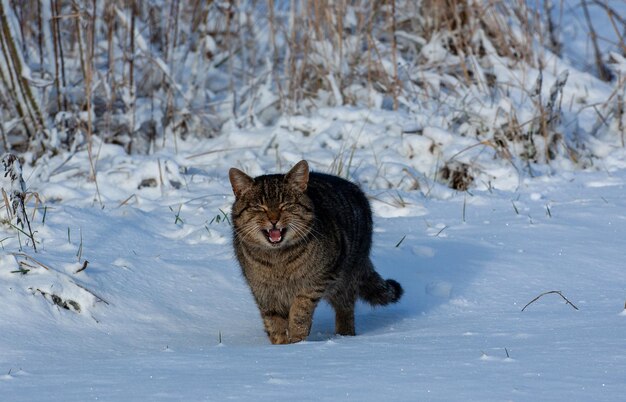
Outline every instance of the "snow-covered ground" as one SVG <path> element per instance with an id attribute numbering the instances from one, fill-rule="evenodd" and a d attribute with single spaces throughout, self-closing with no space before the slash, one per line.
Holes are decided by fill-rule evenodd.
<path id="1" fill-rule="evenodd" d="M 626 154 L 609 99 L 624 91 L 623 82 L 602 83 L 594 78 L 593 56 L 581 7 L 567 6 L 555 16 L 564 46 L 563 60 L 546 52 L 542 94 L 544 104 L 556 79 L 567 70 L 570 74 L 562 93 L 563 141 L 556 141 L 560 153 L 548 163 L 525 163 L 510 141 L 511 155 L 496 147 L 493 139 L 472 134 L 471 124 L 457 123 L 436 97 L 423 102 L 418 109 L 398 112 L 354 107 L 320 107 L 305 116 L 277 117 L 272 127 L 239 128 L 227 123 L 216 138 L 179 140 L 174 133 L 159 137 L 151 155 L 127 155 L 121 147 L 93 141 L 93 161 L 84 149 L 43 157 L 23 171 L 29 191 L 37 193 L 42 205 L 31 198 L 27 206 L 38 247 L 7 222 L 5 208 L 0 211 L 0 401 L 28 401 L 279 400 L 473 400 L 543 400 L 620 401 L 626 394 L 626 270 L 623 265 L 626 240 Z M 371 200 L 375 216 L 373 260 L 382 276 L 399 280 L 406 292 L 399 304 L 374 309 L 364 304 L 357 305 L 356 337 L 335 337 L 333 309 L 323 303 L 317 310 L 309 340 L 288 346 L 270 346 L 252 296 L 240 273 L 231 248 L 230 204 L 234 201 L 226 173 L 233 165 L 253 175 L 283 171 L 305 158 L 314 170 L 337 174 L 359 183 Z M 519 70 L 497 65 L 493 72 L 504 82 L 512 82 L 511 97 L 461 103 L 467 112 L 498 128 L 502 110 L 518 113 L 523 126 L 533 119 L 529 90 L 536 81 L 538 69 Z M 473 179 L 467 192 L 454 191 L 442 182 L 442 164 L 466 164 Z M 619 50 L 615 32 L 603 7 L 589 7 L 599 33 L 603 52 Z M 565 146 L 580 140 L 578 161 Z M 623 11 L 621 0 L 606 4 Z"/>
<path id="2" fill-rule="evenodd" d="M 266 338 L 258 312 L 231 251 L 228 212 L 232 197 L 226 173 L 231 165 L 246 168 L 251 174 L 284 170 L 303 156 L 285 149 L 278 160 L 273 147 L 242 151 L 243 146 L 257 147 L 253 137 L 239 133 L 236 144 L 180 143 L 148 157 L 127 156 L 117 146 L 105 145 L 100 149 L 98 182 L 100 205 L 85 153 L 56 158 L 25 172 L 30 188 L 46 200 L 47 211 L 38 210 L 32 223 L 39 246 L 36 254 L 24 238 L 8 227 L 3 229 L 0 303 L 0 387 L 3 400 L 272 400 L 279 399 L 320 400 L 620 400 L 626 392 L 626 334 L 624 248 L 626 233 L 626 171 L 619 169 L 619 157 L 600 171 L 561 172 L 534 178 L 518 177 L 510 190 L 487 189 L 455 192 L 422 177 L 419 191 L 388 190 L 363 184 L 375 209 L 374 261 L 381 274 L 399 280 L 407 291 L 399 304 L 379 309 L 357 306 L 357 337 L 334 337 L 332 310 L 326 304 L 318 307 L 309 341 L 291 346 L 271 346 Z M 361 178 L 378 166 L 366 158 L 353 160 L 351 178 Z M 309 153 L 313 168 L 327 170 L 331 160 L 323 148 Z M 580 310 L 576 310 L 556 294 L 547 294 L 521 311 L 536 295 L 556 289 Z M 57 295 L 71 310 L 53 304 L 52 295 Z M 287 144 L 302 134 L 281 134 Z M 157 186 L 138 188 L 145 179 Z M 392 181 L 403 174 L 387 172 Z M 88 260 L 86 270 L 76 273 Z"/>

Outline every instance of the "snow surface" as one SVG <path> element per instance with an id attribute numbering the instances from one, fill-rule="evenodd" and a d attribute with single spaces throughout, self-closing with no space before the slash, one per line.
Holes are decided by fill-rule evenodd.
<path id="1" fill-rule="evenodd" d="M 533 178 L 516 177 L 514 190 L 472 190 L 463 194 L 422 179 L 422 191 L 387 190 L 362 184 L 372 201 L 375 217 L 373 260 L 383 276 L 397 279 L 407 291 L 398 305 L 374 309 L 364 304 L 357 305 L 357 337 L 334 337 L 332 308 L 324 304 L 317 309 L 309 341 L 289 346 L 271 346 L 266 338 L 259 315 L 230 248 L 230 223 L 225 219 L 233 199 L 226 174 L 229 166 L 245 167 L 252 174 L 284 170 L 303 156 L 294 148 L 263 154 L 263 143 L 268 137 L 228 136 L 230 143 L 186 142 L 168 146 L 151 156 L 127 156 L 115 145 L 100 146 L 98 184 L 103 207 L 99 203 L 85 152 L 54 158 L 25 173 L 30 189 L 46 200 L 45 223 L 41 208 L 33 220 L 40 251 L 36 254 L 21 235 L 22 252 L 15 231 L 3 226 L 3 255 L 0 261 L 0 328 L 0 392 L 3 400 L 274 400 L 278 398 L 311 400 L 621 400 L 626 392 L 626 348 L 624 242 L 626 235 L 626 172 L 611 165 L 600 171 L 562 172 Z M 354 159 L 351 177 L 357 180 L 377 168 L 372 158 Z M 330 159 L 321 148 L 307 153 L 314 169 L 330 171 Z M 44 297 L 43 292 L 79 303 L 80 313 L 60 308 Z M 298 139 L 306 150 L 306 137 L 277 129 L 285 145 Z M 547 294 L 521 311 L 536 295 L 553 290 L 559 290 L 580 310 L 576 311 L 557 294 Z M 15 272 L 23 260 L 32 267 L 26 275 Z M 153 179 L 157 186 L 137 188 L 145 179 Z M 390 171 L 388 177 L 394 181 L 403 173 Z M 75 273 L 88 260 L 87 269 Z"/>
<path id="2" fill-rule="evenodd" d="M 442 129 L 423 115 L 341 107 L 316 110 L 311 116 L 282 117 L 275 126 L 244 130 L 229 127 L 216 139 L 177 141 L 169 135 L 152 156 L 128 155 L 118 146 L 95 143 L 97 182 L 91 179 L 90 161 L 85 151 L 58 155 L 23 168 L 27 186 L 44 201 L 32 220 L 39 251 L 35 254 L 25 237 L 3 222 L 0 228 L 0 401 L 10 401 L 278 400 L 474 400 L 543 400 L 620 401 L 626 393 L 626 271 L 623 258 L 626 239 L 626 152 L 615 138 L 590 139 L 594 154 L 600 157 L 589 171 L 575 171 L 562 160 L 529 170 L 497 157 L 492 149 Z M 406 292 L 399 304 L 374 309 L 364 304 L 357 305 L 356 337 L 333 336 L 334 314 L 326 303 L 317 309 L 308 341 L 288 346 L 270 346 L 252 296 L 240 273 L 230 245 L 231 228 L 227 218 L 233 198 L 226 173 L 233 165 L 253 175 L 284 171 L 304 157 L 318 171 L 334 173 L 358 182 L 371 199 L 375 222 L 373 261 L 382 275 L 400 281 Z M 591 71 L 587 34 L 572 35 L 584 29 L 580 8 L 570 7 L 561 21 L 568 54 L 545 71 L 546 91 L 562 70 L 571 73 L 565 91 L 568 98 L 586 97 L 589 104 L 605 101 L 614 89 L 569 66 Z M 433 180 L 441 161 L 455 159 L 476 168 L 474 186 L 467 192 L 456 192 Z M 586 108 L 578 118 L 588 132 L 597 120 L 596 111 Z M 72 303 L 67 310 L 54 303 L 51 294 Z M 531 300 L 548 291 L 560 291 L 578 310 L 553 293 Z M 613 34 L 610 24 L 599 28 L 603 39 Z M 597 8 L 591 8 L 594 20 L 604 14 Z M 421 152 L 434 146 L 437 152 Z"/>

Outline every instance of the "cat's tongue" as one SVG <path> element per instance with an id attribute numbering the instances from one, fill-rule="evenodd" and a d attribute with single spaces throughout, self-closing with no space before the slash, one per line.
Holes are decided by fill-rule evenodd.
<path id="1" fill-rule="evenodd" d="M 280 241 L 282 239 L 281 232 L 279 229 L 270 229 L 269 232 L 269 240 L 274 243 L 276 243 Z"/>

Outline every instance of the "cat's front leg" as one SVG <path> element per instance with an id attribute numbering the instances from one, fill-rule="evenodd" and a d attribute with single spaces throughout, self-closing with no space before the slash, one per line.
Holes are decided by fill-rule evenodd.
<path id="1" fill-rule="evenodd" d="M 321 297 L 316 294 L 301 294 L 296 297 L 290 309 L 289 316 L 288 333 L 290 342 L 294 343 L 306 340 L 311 330 L 312 320 L 314 311 Z"/>
<path id="2" fill-rule="evenodd" d="M 273 312 L 266 312 L 262 311 L 261 313 L 263 320 L 266 332 L 272 344 L 285 344 L 290 343 L 289 338 L 287 332 L 289 323 L 288 318 Z"/>

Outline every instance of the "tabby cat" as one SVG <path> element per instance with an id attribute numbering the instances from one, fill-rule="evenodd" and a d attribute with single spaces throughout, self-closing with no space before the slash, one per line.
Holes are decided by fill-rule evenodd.
<path id="1" fill-rule="evenodd" d="M 229 176 L 235 197 L 232 212 L 234 251 L 258 306 L 270 341 L 274 344 L 295 343 L 306 339 L 311 329 L 313 312 L 320 299 L 325 298 L 336 311 L 335 332 L 341 335 L 355 335 L 354 307 L 358 296 L 373 305 L 384 305 L 397 302 L 404 291 L 399 283 L 391 279 L 383 280 L 375 270 L 369 257 L 372 235 L 372 218 L 369 204 L 363 192 L 353 183 L 332 175 L 310 172 L 307 161 L 298 162 L 287 174 L 273 174 L 252 178 L 236 168 L 230 168 Z"/>

